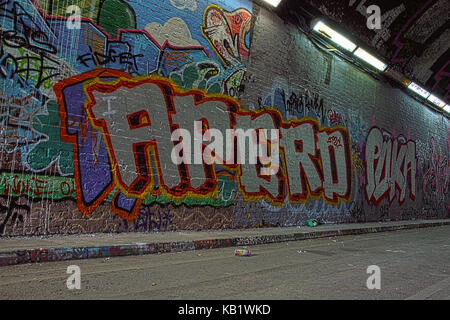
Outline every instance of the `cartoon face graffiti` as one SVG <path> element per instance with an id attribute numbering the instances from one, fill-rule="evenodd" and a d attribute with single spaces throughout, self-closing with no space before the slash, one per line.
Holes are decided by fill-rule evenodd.
<path id="1" fill-rule="evenodd" d="M 204 26 L 202 27 L 202 31 L 218 54 L 219 56 L 226 65 L 242 63 L 248 61 L 249 51 L 249 47 L 247 43 L 246 38 L 250 31 L 251 21 L 251 13 L 244 9 L 239 9 L 232 12 L 228 12 L 215 5 L 212 5 L 206 9 L 204 16 Z"/>

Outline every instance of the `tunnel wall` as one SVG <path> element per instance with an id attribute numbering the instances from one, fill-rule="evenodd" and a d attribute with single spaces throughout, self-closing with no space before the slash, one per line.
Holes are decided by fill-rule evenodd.
<path id="1" fill-rule="evenodd" d="M 246 0 L 209 2 L 205 0 L 135 1 L 110 0 L 74 1 L 71 8 L 56 0 L 10 0 L 0 4 L 1 37 L 0 82 L 1 101 L 0 202 L 0 232 L 1 236 L 109 232 L 145 232 L 179 230 L 198 230 L 303 225 L 307 219 L 315 218 L 324 223 L 335 223 L 444 218 L 450 216 L 449 179 L 450 130 L 448 118 L 426 107 L 401 90 L 371 76 L 314 45 L 303 33 L 265 8 Z M 251 151 L 254 145 L 266 147 L 268 161 L 252 161 Z M 225 134 L 233 129 L 249 133 L 250 144 Z M 264 128 L 267 136 L 259 136 Z"/>

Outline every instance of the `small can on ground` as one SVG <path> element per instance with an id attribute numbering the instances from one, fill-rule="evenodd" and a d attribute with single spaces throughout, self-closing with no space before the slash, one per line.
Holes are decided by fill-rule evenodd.
<path id="1" fill-rule="evenodd" d="M 235 255 L 238 256 L 250 256 L 251 254 L 250 250 L 246 249 L 236 249 L 235 251 Z"/>
<path id="2" fill-rule="evenodd" d="M 315 219 L 311 219 L 306 221 L 306 225 L 309 227 L 315 227 L 319 225 L 319 222 Z"/>

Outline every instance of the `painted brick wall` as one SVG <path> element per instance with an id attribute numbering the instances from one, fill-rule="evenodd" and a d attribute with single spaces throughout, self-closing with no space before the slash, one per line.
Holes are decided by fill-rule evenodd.
<path id="1" fill-rule="evenodd" d="M 245 93 L 242 104 L 253 109 L 274 105 L 290 119 L 311 116 L 330 126 L 340 124 L 348 129 L 351 140 L 352 163 L 354 182 L 351 200 L 340 207 L 325 204 L 321 201 L 310 201 L 305 205 L 293 205 L 286 202 L 282 209 L 267 205 L 268 212 L 263 214 L 265 220 L 272 223 L 289 224 L 300 223 L 305 216 L 319 217 L 328 221 L 371 221 L 395 219 L 412 219 L 448 217 L 450 208 L 448 167 L 450 130 L 448 118 L 427 108 L 401 90 L 381 81 L 376 80 L 368 74 L 324 51 L 319 49 L 292 25 L 286 23 L 265 8 L 256 7 L 253 12 L 256 18 Z M 415 197 L 405 196 L 404 202 L 397 196 L 383 195 L 383 192 L 372 198 L 366 194 L 369 157 L 374 157 L 367 150 L 367 140 L 370 131 L 378 131 L 384 136 L 384 140 L 410 141 L 415 144 L 417 163 L 416 188 Z M 300 103 L 299 111 L 292 109 L 292 93 L 299 97 L 308 93 L 324 103 L 314 104 Z M 243 222 L 247 221 L 244 210 L 236 219 Z M 396 175 L 396 169 L 392 169 L 391 177 Z"/>
<path id="2" fill-rule="evenodd" d="M 271 12 L 247 0 L 223 1 L 190 0 L 144 1 L 101 0 L 72 2 L 75 7 L 68 8 L 65 0 L 10 0 L 0 4 L 1 37 L 0 72 L 1 119 L 0 184 L 0 236 L 105 232 L 142 232 L 302 225 L 309 218 L 316 218 L 324 223 L 433 218 L 449 217 L 450 135 L 448 119 L 426 108 L 403 92 L 375 79 L 316 47 L 292 25 L 286 24 Z M 270 146 L 281 155 L 271 160 L 275 170 L 267 175 L 260 164 L 223 162 L 212 140 L 188 153 L 187 140 L 196 141 L 201 127 L 194 131 L 195 121 L 205 129 L 217 129 L 225 136 L 226 129 L 279 129 L 280 141 Z M 172 156 L 181 145 L 185 156 L 197 157 L 206 146 L 215 151 L 215 163 L 175 163 Z M 170 136 L 179 129 L 188 130 L 192 136 L 172 141 Z"/>

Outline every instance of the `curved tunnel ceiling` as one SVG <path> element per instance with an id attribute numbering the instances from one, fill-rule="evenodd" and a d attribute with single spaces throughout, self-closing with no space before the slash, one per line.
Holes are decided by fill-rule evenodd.
<path id="1" fill-rule="evenodd" d="M 284 9 L 292 10 L 300 14 L 304 13 L 300 8 L 307 8 L 314 11 L 315 16 L 323 15 L 340 25 L 363 45 L 381 55 L 393 69 L 402 73 L 411 80 L 420 84 L 448 103 L 450 103 L 450 58 L 449 46 L 450 38 L 449 32 L 450 0 L 285 0 Z M 381 8 L 382 21 L 381 30 L 372 30 L 367 27 L 367 8 L 371 5 L 377 5 Z"/>

